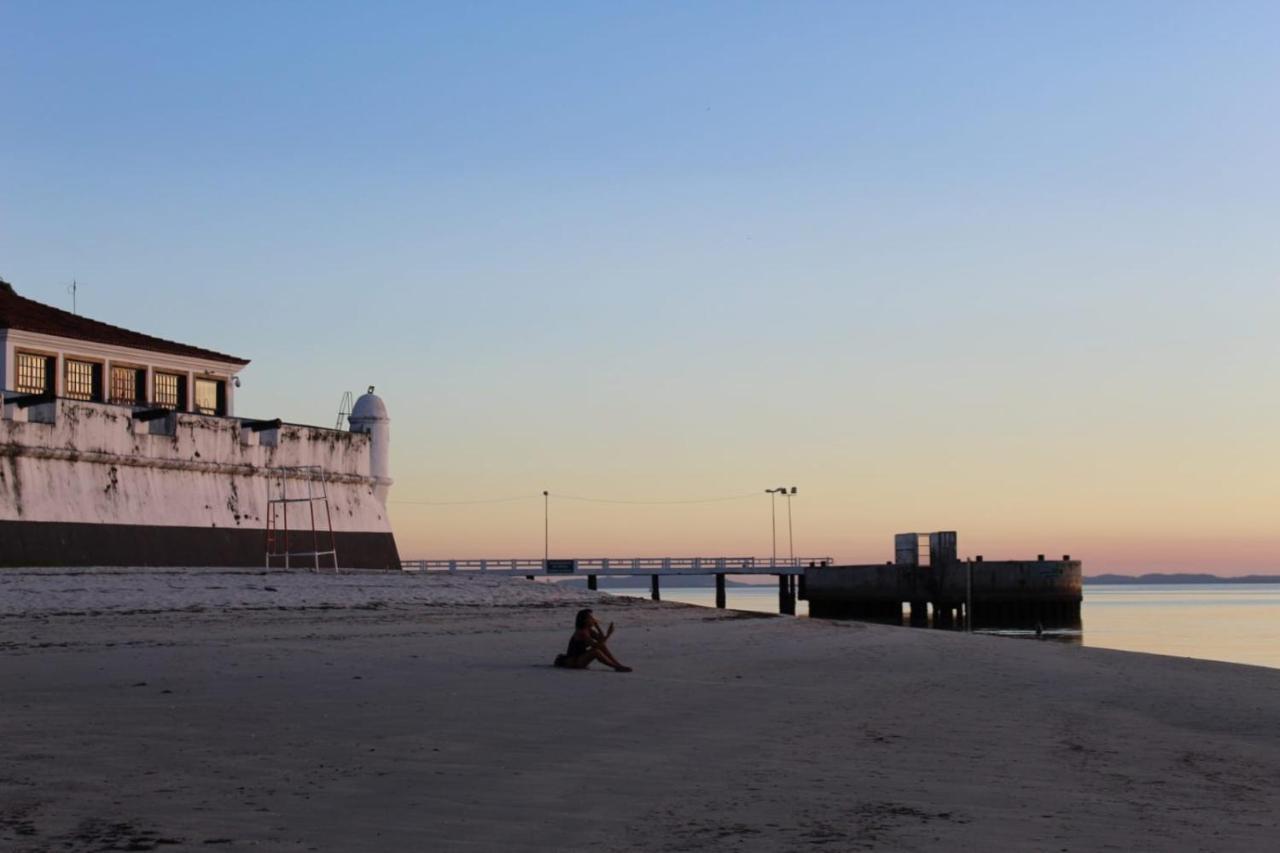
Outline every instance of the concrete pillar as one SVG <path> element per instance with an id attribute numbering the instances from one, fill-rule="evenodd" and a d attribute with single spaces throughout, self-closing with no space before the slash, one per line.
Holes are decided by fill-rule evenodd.
<path id="1" fill-rule="evenodd" d="M 806 577 L 802 574 L 797 577 L 798 587 L 798 598 L 801 600 L 807 600 Z"/>
<path id="2" fill-rule="evenodd" d="M 655 601 L 660 601 L 660 590 L 659 575 L 655 574 L 651 576 L 651 599 Z"/>
<path id="3" fill-rule="evenodd" d="M 588 589 L 594 591 L 598 589 L 598 577 L 594 574 L 589 574 L 587 577 L 587 583 Z"/>
<path id="4" fill-rule="evenodd" d="M 724 574 L 720 573 L 715 575 L 715 585 L 716 589 L 715 598 L 715 606 L 723 610 L 726 606 L 726 579 Z"/>
<path id="5" fill-rule="evenodd" d="M 909 621 L 911 626 L 922 627 L 928 624 L 928 617 L 927 602 L 918 600 L 909 601 L 910 613 Z"/>
<path id="6" fill-rule="evenodd" d="M 795 600 L 791 592 L 790 578 L 786 575 L 778 575 L 779 589 L 779 613 L 785 615 L 795 615 Z"/>

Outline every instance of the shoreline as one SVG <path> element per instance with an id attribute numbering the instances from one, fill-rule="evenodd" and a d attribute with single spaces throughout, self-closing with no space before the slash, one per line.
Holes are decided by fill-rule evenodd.
<path id="1" fill-rule="evenodd" d="M 548 590 L 524 581 L 315 575 L 199 573 L 189 589 L 169 590 L 175 574 L 127 573 L 25 576 L 27 610 L 14 608 L 16 585 L 7 588 L 0 623 L 0 846 L 14 850 L 180 849 L 271 850 L 781 850 L 933 850 L 942 842 L 987 850 L 1050 851 L 1117 848 L 1177 851 L 1265 850 L 1280 829 L 1280 672 L 1260 667 L 866 624 L 793 619 L 594 593 Z M 581 605 L 619 626 L 613 649 L 636 673 L 558 671 L 549 666 Z"/>

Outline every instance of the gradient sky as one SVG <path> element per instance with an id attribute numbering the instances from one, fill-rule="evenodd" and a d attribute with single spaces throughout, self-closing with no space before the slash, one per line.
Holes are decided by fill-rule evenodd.
<path id="1" fill-rule="evenodd" d="M 541 555 L 542 492 L 629 501 L 751 496 L 721 503 L 656 505 L 552 501 L 552 550 L 561 556 L 768 554 L 770 485 L 795 485 L 796 550 L 858 562 L 890 559 L 894 531 L 958 529 L 964 555 L 1073 554 L 1091 571 L 1177 570 L 1234 573 L 1280 570 L 1280 343 L 1280 109 L 1280 5 L 1273 3 L 347 3 L 0 3 L 0 7 L 0 273 L 24 295 L 68 308 L 67 282 L 80 281 L 80 311 L 100 319 L 253 358 L 237 401 L 240 414 L 332 424 L 342 392 L 376 384 L 393 414 L 395 527 L 404 557 Z M 445 506 L 418 503 L 508 498 L 521 501 Z"/>

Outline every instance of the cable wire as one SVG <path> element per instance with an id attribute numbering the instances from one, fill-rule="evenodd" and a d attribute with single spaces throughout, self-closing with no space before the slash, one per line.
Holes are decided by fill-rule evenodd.
<path id="1" fill-rule="evenodd" d="M 714 503 L 741 500 L 758 496 L 758 492 L 737 495 L 698 499 L 658 500 L 626 500 L 563 495 L 551 493 L 550 497 L 564 500 L 599 503 L 633 505 L 669 505 Z"/>
<path id="2" fill-rule="evenodd" d="M 503 498 L 450 501 L 406 500 L 388 500 L 388 503 L 417 505 L 438 506 L 473 505 L 484 504 L 493 504 L 535 500 L 542 497 L 541 495 L 529 495 Z"/>
<path id="3" fill-rule="evenodd" d="M 621 505 L 679 505 L 716 503 L 743 500 L 759 496 L 760 491 L 736 495 L 695 499 L 659 500 L 633 500 L 564 495 L 551 492 L 547 497 L 560 500 Z M 540 494 L 535 495 L 500 498 L 452 501 L 408 500 L 389 500 L 388 503 L 398 504 L 434 506 L 448 506 L 494 504 L 536 500 L 544 496 Z"/>

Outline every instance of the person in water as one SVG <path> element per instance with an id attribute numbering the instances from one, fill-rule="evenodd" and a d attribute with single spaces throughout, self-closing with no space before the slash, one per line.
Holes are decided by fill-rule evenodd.
<path id="1" fill-rule="evenodd" d="M 575 629 L 570 639 L 566 653 L 555 658 L 555 665 L 559 667 L 581 669 L 588 667 L 593 661 L 598 661 L 612 668 L 618 672 L 632 672 L 631 668 L 620 663 L 612 654 L 607 645 L 607 641 L 614 634 L 614 627 L 611 622 L 606 631 L 602 629 L 589 608 L 578 611 L 575 620 Z"/>

